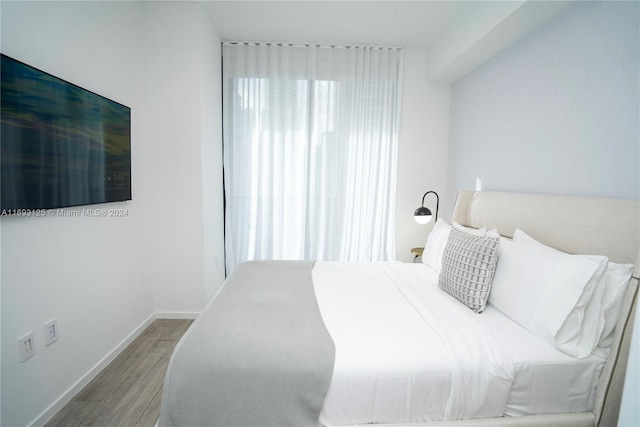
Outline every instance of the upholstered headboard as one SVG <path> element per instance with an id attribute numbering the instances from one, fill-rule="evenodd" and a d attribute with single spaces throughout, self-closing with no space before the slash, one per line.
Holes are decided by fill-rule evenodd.
<path id="1" fill-rule="evenodd" d="M 453 220 L 461 224 L 477 228 L 484 226 L 488 228 L 497 228 L 501 235 L 511 237 L 516 227 L 521 229 L 539 241 L 568 253 L 597 254 L 607 255 L 614 262 L 636 264 L 636 274 L 639 268 L 638 257 L 640 250 L 640 204 L 637 200 L 550 195 L 483 191 L 459 191 L 456 203 Z"/>
<path id="2" fill-rule="evenodd" d="M 635 264 L 634 276 L 626 296 L 623 311 L 617 325 L 615 341 L 597 387 L 592 420 L 584 424 L 577 414 L 573 421 L 566 424 L 557 417 L 555 425 L 582 425 L 613 426 L 617 423 L 632 333 L 640 267 L 640 201 L 636 200 L 481 191 L 459 191 L 452 220 L 474 228 L 486 227 L 490 229 L 496 228 L 501 235 L 511 237 L 515 229 L 519 228 L 540 242 L 569 253 L 582 254 L 607 255 L 612 262 Z M 547 418 L 541 425 L 553 419 Z"/>

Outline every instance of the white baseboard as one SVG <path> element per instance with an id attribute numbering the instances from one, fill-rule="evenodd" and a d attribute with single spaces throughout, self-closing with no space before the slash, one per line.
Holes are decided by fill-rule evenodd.
<path id="1" fill-rule="evenodd" d="M 156 314 L 153 314 L 143 322 L 107 355 L 101 360 L 88 372 L 65 392 L 33 421 L 28 426 L 42 426 L 48 421 L 61 409 L 68 403 L 93 379 L 112 361 L 157 318 Z"/>

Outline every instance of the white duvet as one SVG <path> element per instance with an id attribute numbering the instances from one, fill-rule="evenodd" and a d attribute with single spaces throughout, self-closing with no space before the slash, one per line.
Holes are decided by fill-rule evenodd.
<path id="1" fill-rule="evenodd" d="M 482 314 L 476 314 L 437 288 L 437 273 L 424 264 L 390 263 L 339 263 L 317 262 L 313 271 L 314 287 L 323 319 L 337 347 L 333 376 L 320 419 L 324 425 L 341 425 L 389 422 L 414 422 L 463 418 L 580 412 L 592 411 L 595 387 L 606 359 L 593 355 L 579 359 L 569 356 L 523 328 L 489 304 Z"/>
<path id="2" fill-rule="evenodd" d="M 437 273 L 427 267 L 398 263 L 347 263 L 317 262 L 313 270 L 314 287 L 324 322 L 336 345 L 334 373 L 320 418 L 323 425 L 394 422 L 413 422 L 503 416 L 515 374 L 515 365 L 506 349 L 475 319 L 479 316 L 437 288 Z"/>

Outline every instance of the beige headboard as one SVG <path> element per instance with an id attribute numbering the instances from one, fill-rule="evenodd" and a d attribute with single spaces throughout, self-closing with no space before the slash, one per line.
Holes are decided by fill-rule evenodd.
<path id="1" fill-rule="evenodd" d="M 516 227 L 520 228 L 535 239 L 555 248 L 570 253 L 607 255 L 613 262 L 636 264 L 636 270 L 634 276 L 638 277 L 640 246 L 640 204 L 639 200 L 533 194 L 484 191 L 459 191 L 452 219 L 460 224 L 478 228 L 485 226 L 490 229 L 497 228 L 501 235 L 511 237 Z"/>
<path id="2" fill-rule="evenodd" d="M 622 313 L 617 325 L 615 341 L 597 387 L 593 413 L 595 426 L 616 426 L 617 422 L 631 340 L 640 266 L 640 201 L 636 200 L 482 191 L 459 191 L 452 220 L 474 228 L 486 227 L 490 229 L 496 228 L 501 235 L 511 238 L 515 228 L 519 228 L 537 240 L 568 253 L 606 255 L 613 262 L 635 264 L 634 277 L 627 293 Z"/>

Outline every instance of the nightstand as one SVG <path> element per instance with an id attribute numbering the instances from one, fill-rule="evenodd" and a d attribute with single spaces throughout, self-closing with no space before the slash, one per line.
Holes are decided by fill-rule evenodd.
<path id="1" fill-rule="evenodd" d="M 418 257 L 422 257 L 424 249 L 423 247 L 417 247 L 411 249 L 411 252 L 414 256 L 414 262 L 416 262 L 416 260 Z"/>

